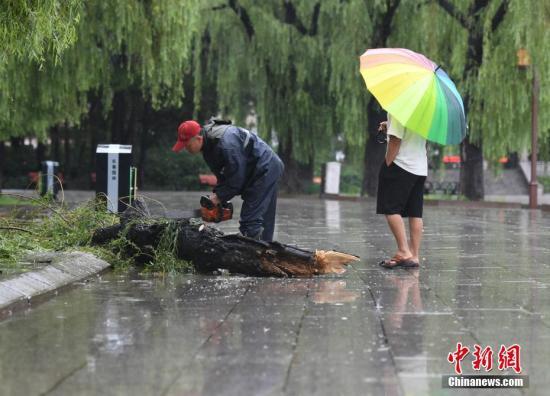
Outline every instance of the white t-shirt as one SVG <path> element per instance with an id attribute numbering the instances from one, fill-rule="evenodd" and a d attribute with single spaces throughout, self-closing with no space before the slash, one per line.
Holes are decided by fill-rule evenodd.
<path id="1" fill-rule="evenodd" d="M 388 114 L 387 134 L 401 139 L 400 147 L 397 155 L 394 161 L 395 164 L 409 172 L 419 176 L 427 176 L 428 170 L 426 145 L 426 141 L 424 138 L 417 134 L 408 130 L 394 118 Z"/>

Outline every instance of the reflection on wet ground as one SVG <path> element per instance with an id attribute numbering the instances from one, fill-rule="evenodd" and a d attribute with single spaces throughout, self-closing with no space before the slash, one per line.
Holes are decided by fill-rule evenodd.
<path id="1" fill-rule="evenodd" d="M 482 394 L 544 394 L 550 382 L 546 374 L 550 353 L 550 270 L 549 253 L 550 215 L 522 210 L 446 208 L 426 208 L 424 248 L 420 270 L 382 270 L 375 264 L 392 253 L 393 242 L 383 219 L 374 215 L 374 202 L 351 202 L 280 199 L 276 238 L 306 248 L 333 248 L 360 255 L 362 260 L 343 276 L 302 279 L 270 279 L 229 276 L 184 275 L 157 279 L 137 274 L 109 274 L 59 294 L 41 305 L 16 313 L 0 323 L 0 395 L 84 395 L 88 394 L 137 395 L 322 395 L 479 394 L 479 390 L 450 390 L 441 388 L 441 376 L 455 372 L 447 357 L 459 341 L 473 350 L 475 344 L 492 347 L 496 354 L 500 345 L 520 344 L 523 373 L 530 376 L 529 390 L 484 390 Z M 173 215 L 190 208 L 196 197 L 168 195 L 159 198 Z M 464 373 L 472 373 L 472 352 L 462 361 Z M 237 230 L 237 222 L 221 225 L 228 233 Z M 495 367 L 490 374 L 501 374 Z"/>

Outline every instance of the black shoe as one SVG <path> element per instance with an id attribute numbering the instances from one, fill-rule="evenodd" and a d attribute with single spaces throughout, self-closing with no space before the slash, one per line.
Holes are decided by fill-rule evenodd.
<path id="1" fill-rule="evenodd" d="M 257 240 L 261 240 L 262 232 L 263 234 L 263 228 L 260 228 L 258 232 L 254 234 L 253 234 L 249 232 L 245 232 L 241 234 L 244 236 L 253 239 Z"/>

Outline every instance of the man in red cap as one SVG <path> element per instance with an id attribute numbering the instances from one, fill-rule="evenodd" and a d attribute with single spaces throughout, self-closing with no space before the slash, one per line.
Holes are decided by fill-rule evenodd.
<path id="1" fill-rule="evenodd" d="M 218 182 L 210 198 L 214 204 L 228 201 L 237 195 L 241 195 L 243 202 L 240 220 L 240 232 L 246 236 L 267 241 L 272 241 L 274 231 L 278 183 L 284 170 L 284 165 L 275 152 L 261 138 L 245 129 L 232 125 L 230 121 L 212 119 L 209 123 L 202 127 L 195 121 L 191 120 L 181 123 L 178 129 L 178 139 L 172 150 L 178 152 L 185 148 L 191 154 L 202 153 L 204 160 L 217 178 Z"/>

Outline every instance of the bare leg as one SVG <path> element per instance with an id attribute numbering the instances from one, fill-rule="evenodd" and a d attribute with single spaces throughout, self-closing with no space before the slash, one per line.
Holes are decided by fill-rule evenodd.
<path id="1" fill-rule="evenodd" d="M 422 218 L 410 217 L 409 220 L 410 242 L 410 250 L 412 254 L 412 260 L 419 263 L 419 250 L 423 233 L 423 222 Z"/>
<path id="2" fill-rule="evenodd" d="M 395 238 L 397 245 L 397 254 L 405 258 L 408 258 L 412 256 L 412 253 L 410 249 L 407 241 L 407 237 L 404 222 L 402 216 L 398 214 L 392 215 L 386 215 L 386 217 L 389 227 Z"/>

